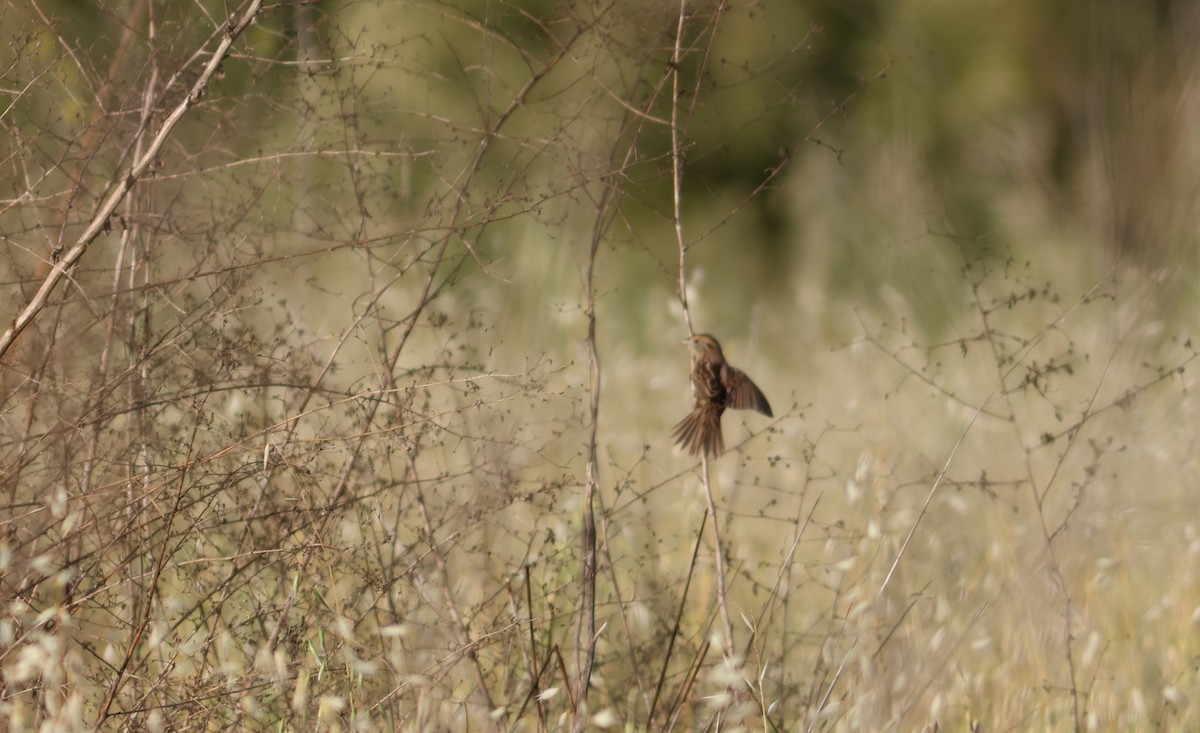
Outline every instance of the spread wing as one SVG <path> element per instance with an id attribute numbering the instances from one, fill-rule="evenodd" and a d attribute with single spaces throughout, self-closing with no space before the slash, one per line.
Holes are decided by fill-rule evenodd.
<path id="1" fill-rule="evenodd" d="M 765 396 L 746 374 L 736 368 L 723 364 L 720 375 L 720 379 L 728 398 L 728 406 L 737 409 L 752 409 L 771 417 L 773 413 Z"/>

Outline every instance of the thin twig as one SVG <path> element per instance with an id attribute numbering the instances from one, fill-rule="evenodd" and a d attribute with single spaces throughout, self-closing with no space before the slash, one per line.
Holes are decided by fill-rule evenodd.
<path id="1" fill-rule="evenodd" d="M 681 633 L 682 618 L 686 608 L 688 595 L 696 566 L 703 535 L 703 530 L 709 516 L 707 510 L 702 518 L 701 528 L 697 533 L 683 589 L 672 628 L 667 641 L 667 647 L 663 658 L 658 681 L 655 690 L 649 713 L 648 723 L 653 723 L 654 717 L 668 671 L 670 662 L 675 645 Z"/>
<path id="2" fill-rule="evenodd" d="M 104 229 L 110 217 L 120 203 L 151 166 L 166 141 L 185 114 L 200 101 L 209 83 L 227 57 L 233 44 L 255 18 L 261 9 L 262 0 L 252 0 L 238 21 L 227 26 L 219 44 L 211 53 L 208 61 L 188 92 L 162 124 L 142 155 L 134 161 L 98 209 L 74 245 L 53 263 L 37 292 L 0 337 L 0 357 L 4 356 L 16 338 L 33 320 L 44 307 L 55 287 L 80 260 L 88 248 Z"/>
<path id="3" fill-rule="evenodd" d="M 684 236 L 682 216 L 682 180 L 683 160 L 680 103 L 682 92 L 680 78 L 685 21 L 687 17 L 686 0 L 680 0 L 675 39 L 672 54 L 672 89 L 671 114 L 673 221 L 679 255 L 679 296 L 689 336 L 695 335 L 687 294 L 687 257 L 688 245 Z M 732 625 L 727 603 L 727 592 L 724 573 L 724 553 L 720 538 L 718 516 L 711 486 L 707 456 L 702 454 L 702 477 L 706 500 L 707 512 L 713 516 L 713 534 L 716 571 L 717 600 L 721 611 L 724 635 L 724 652 L 729 653 L 733 647 Z"/>

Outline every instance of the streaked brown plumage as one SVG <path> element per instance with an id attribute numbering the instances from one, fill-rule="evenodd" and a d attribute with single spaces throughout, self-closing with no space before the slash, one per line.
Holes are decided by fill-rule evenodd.
<path id="1" fill-rule="evenodd" d="M 705 333 L 685 340 L 691 351 L 691 378 L 696 402 L 693 410 L 673 430 L 673 439 L 693 455 L 703 453 L 709 456 L 719 456 L 724 450 L 720 419 L 726 408 L 755 410 L 769 416 L 773 416 L 768 400 L 746 374 L 728 364 L 716 339 Z"/>

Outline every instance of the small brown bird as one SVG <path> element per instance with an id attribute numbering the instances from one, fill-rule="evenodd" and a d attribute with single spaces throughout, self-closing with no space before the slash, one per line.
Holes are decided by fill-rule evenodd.
<path id="1" fill-rule="evenodd" d="M 672 435 L 676 442 L 694 455 L 703 453 L 709 456 L 719 456 L 724 450 L 720 420 L 726 408 L 741 409 L 753 409 L 770 417 L 774 416 L 765 396 L 746 374 L 728 364 L 716 339 L 707 334 L 700 334 L 683 341 L 690 347 L 692 384 L 696 402 L 693 410 L 675 426 Z"/>

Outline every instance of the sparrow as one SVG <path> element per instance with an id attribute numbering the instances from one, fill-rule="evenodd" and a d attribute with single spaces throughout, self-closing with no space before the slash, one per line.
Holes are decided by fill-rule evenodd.
<path id="1" fill-rule="evenodd" d="M 703 454 L 713 457 L 720 455 L 724 450 L 720 419 L 726 408 L 755 410 L 769 417 L 773 414 L 766 397 L 746 374 L 728 364 L 716 339 L 709 334 L 698 334 L 684 341 L 689 346 L 691 355 L 691 377 L 695 403 L 693 410 L 674 427 L 672 435 L 676 443 L 687 449 L 691 455 Z"/>

